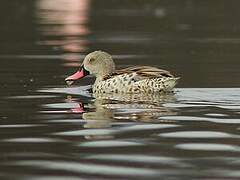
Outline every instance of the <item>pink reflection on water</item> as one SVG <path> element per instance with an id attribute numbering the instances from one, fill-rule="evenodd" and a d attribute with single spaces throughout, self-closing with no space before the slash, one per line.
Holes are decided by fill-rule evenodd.
<path id="1" fill-rule="evenodd" d="M 90 5 L 90 0 L 38 0 L 36 5 L 37 9 L 36 15 L 37 13 L 38 22 L 40 26 L 40 31 L 46 38 L 38 43 L 45 45 L 53 46 L 53 48 L 61 48 L 68 53 L 77 53 L 86 50 L 88 42 L 84 38 L 90 31 L 86 25 L 88 21 L 88 16 Z M 65 60 L 71 60 L 70 58 Z"/>

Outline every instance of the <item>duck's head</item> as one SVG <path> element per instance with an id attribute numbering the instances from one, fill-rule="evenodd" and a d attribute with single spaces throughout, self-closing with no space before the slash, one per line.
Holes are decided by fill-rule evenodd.
<path id="1" fill-rule="evenodd" d="M 105 75 L 109 75 L 113 73 L 115 70 L 115 65 L 111 55 L 106 52 L 102 51 L 94 51 L 86 56 L 80 68 L 77 72 L 70 76 L 65 79 L 65 80 L 68 84 L 72 84 L 75 81 L 81 78 L 90 74 L 91 74 L 98 78 L 99 77 L 104 77 Z"/>

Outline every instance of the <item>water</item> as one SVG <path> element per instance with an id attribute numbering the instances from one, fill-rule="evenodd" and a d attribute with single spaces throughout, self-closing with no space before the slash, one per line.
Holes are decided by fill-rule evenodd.
<path id="1" fill-rule="evenodd" d="M 14 180 L 67 179 L 214 179 L 239 179 L 240 155 L 240 104 L 239 85 L 240 69 L 238 2 L 222 0 L 218 1 L 157 1 L 151 0 L 146 2 L 110 0 L 102 2 L 95 0 L 37 0 L 21 2 L 12 1 L 0 3 L 1 24 L 0 29 L 0 73 L 1 77 L 0 102 L 0 179 Z M 174 95 L 109 95 L 94 100 L 87 90 L 93 81 L 93 77 L 87 77 L 71 87 L 66 86 L 64 78 L 76 70 L 85 54 L 97 49 L 105 50 L 112 54 L 119 68 L 140 64 L 156 66 L 167 69 L 182 77 Z"/>

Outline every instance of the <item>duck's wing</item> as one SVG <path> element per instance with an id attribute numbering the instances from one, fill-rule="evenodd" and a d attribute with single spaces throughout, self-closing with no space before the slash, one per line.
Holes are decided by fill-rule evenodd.
<path id="1" fill-rule="evenodd" d="M 126 69 L 121 69 L 116 71 L 116 74 L 125 74 L 136 73 L 136 74 L 144 79 L 146 78 L 150 78 L 165 77 L 174 77 L 169 71 L 161 69 L 155 67 L 147 66 L 132 66 L 134 67 L 124 68 Z"/>
<path id="2" fill-rule="evenodd" d="M 126 74 L 133 74 L 134 72 L 134 76 L 132 78 L 136 81 L 142 80 L 145 79 L 157 78 L 166 77 L 170 77 L 174 78 L 174 77 L 169 71 L 161 69 L 155 67 L 147 66 L 132 66 L 134 67 L 123 68 L 125 69 L 116 70 L 113 74 L 109 75 L 105 75 L 107 76 L 103 77 L 103 80 L 108 80 L 106 79 L 114 78 L 116 76 Z"/>

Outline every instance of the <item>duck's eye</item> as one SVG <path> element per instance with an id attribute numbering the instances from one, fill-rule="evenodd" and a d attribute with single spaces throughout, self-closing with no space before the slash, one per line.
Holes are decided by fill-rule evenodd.
<path id="1" fill-rule="evenodd" d="M 90 58 L 89 61 L 90 63 L 94 63 L 96 59 L 94 58 Z"/>

